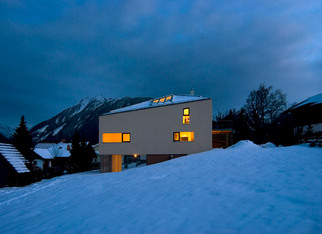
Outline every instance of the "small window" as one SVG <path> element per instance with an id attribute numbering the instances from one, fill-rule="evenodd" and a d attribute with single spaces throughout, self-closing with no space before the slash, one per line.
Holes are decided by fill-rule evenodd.
<path id="1" fill-rule="evenodd" d="M 190 124 L 190 108 L 184 108 L 183 111 L 183 124 Z"/>
<path id="2" fill-rule="evenodd" d="M 180 139 L 180 133 L 178 132 L 174 132 L 173 135 L 173 141 L 179 141 Z"/>
<path id="3" fill-rule="evenodd" d="M 190 124 L 190 116 L 183 116 L 183 124 Z"/>
<path id="4" fill-rule="evenodd" d="M 130 138 L 130 133 L 123 133 L 122 136 L 122 142 L 130 142 L 131 138 L 130 140 L 131 136 Z"/>
<path id="5" fill-rule="evenodd" d="M 183 111 L 183 115 L 186 116 L 190 116 L 190 109 L 188 108 L 184 108 Z"/>

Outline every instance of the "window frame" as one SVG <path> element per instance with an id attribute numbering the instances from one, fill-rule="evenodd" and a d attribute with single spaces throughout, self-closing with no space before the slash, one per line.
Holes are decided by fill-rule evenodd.
<path id="1" fill-rule="evenodd" d="M 124 132 L 126 133 L 122 133 L 122 143 L 130 143 L 131 141 L 131 133 L 129 132 Z M 127 134 L 129 135 L 129 141 L 124 141 L 124 135 L 128 135 Z"/>
<path id="2" fill-rule="evenodd" d="M 173 142 L 194 142 L 195 140 L 195 132 L 193 131 L 191 132 L 173 132 Z M 193 136 L 192 138 L 193 140 L 182 141 L 181 138 L 181 133 L 189 133 L 191 134 L 192 132 Z M 178 134 L 179 137 L 178 140 L 175 140 L 175 134 Z"/>
<path id="3" fill-rule="evenodd" d="M 183 114 L 182 123 L 183 125 L 187 125 L 190 124 L 190 109 L 189 107 L 185 107 L 184 109 L 183 107 Z M 188 112 L 186 115 L 185 112 Z"/>
<path id="4" fill-rule="evenodd" d="M 104 132 L 103 134 L 102 132 L 102 143 L 111 144 L 127 143 L 130 143 L 131 141 L 131 133 L 129 132 L 118 132 L 114 133 L 116 132 L 110 133 L 112 132 L 108 133 Z M 120 134 L 120 141 L 112 141 L 108 142 L 104 141 L 104 135 L 107 134 Z M 126 134 L 129 134 L 129 141 L 125 141 L 124 138 Z"/>
<path id="5" fill-rule="evenodd" d="M 173 132 L 173 142 L 180 142 L 180 132 Z M 175 137 L 175 134 L 178 134 L 178 138 L 176 141 Z"/>
<path id="6" fill-rule="evenodd" d="M 183 116 L 190 116 L 190 108 L 188 107 L 184 108 L 183 109 Z M 188 114 L 185 114 L 185 110 L 188 110 Z"/>

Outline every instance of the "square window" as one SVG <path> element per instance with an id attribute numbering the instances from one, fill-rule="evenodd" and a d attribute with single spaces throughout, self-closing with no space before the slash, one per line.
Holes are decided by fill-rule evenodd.
<path id="1" fill-rule="evenodd" d="M 122 136 L 122 142 L 130 142 L 130 140 L 131 136 L 130 138 L 130 133 L 123 133 Z"/>
<path id="2" fill-rule="evenodd" d="M 185 116 L 189 116 L 190 114 L 190 109 L 188 108 L 184 108 L 183 111 L 183 115 Z"/>

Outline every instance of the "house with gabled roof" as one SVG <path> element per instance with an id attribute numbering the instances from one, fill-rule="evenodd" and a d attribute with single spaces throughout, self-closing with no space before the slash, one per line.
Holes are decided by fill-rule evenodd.
<path id="1" fill-rule="evenodd" d="M 293 125 L 294 135 L 298 137 L 300 142 L 315 141 L 319 142 L 321 145 L 322 129 L 322 93 L 321 93 L 314 96 L 310 97 L 303 101 L 293 106 L 284 112 L 290 113 L 292 117 Z"/>
<path id="2" fill-rule="evenodd" d="M 51 167 L 53 166 L 61 168 L 61 169 L 66 171 L 68 166 L 68 161 L 71 155 L 71 151 L 72 145 L 73 144 L 62 141 L 63 142 L 55 143 L 38 143 L 35 147 L 34 151 L 39 154 L 41 158 L 38 157 L 38 161 L 36 161 L 37 165 L 41 165 L 42 164 L 46 166 L 44 167 Z"/>
<path id="3" fill-rule="evenodd" d="M 158 98 L 109 112 L 99 117 L 99 146 L 101 161 L 101 172 L 114 172 L 122 170 L 122 163 L 128 154 L 136 157 L 140 156 L 146 159 L 146 164 L 148 165 L 187 155 L 212 149 L 212 100 L 209 98 L 191 95 L 168 95 L 163 97 Z"/>
<path id="4" fill-rule="evenodd" d="M 35 166 L 43 170 L 47 168 L 51 168 L 52 167 L 52 163 L 54 159 L 54 158 L 50 152 L 49 149 L 43 148 L 35 148 L 34 151 L 36 153 L 36 157 L 33 162 L 34 166 Z"/>
<path id="5" fill-rule="evenodd" d="M 0 143 L 0 187 L 9 186 L 20 186 L 28 184 L 31 180 L 30 171 L 26 164 L 29 163 L 17 149 L 13 145 L 4 143 Z"/>

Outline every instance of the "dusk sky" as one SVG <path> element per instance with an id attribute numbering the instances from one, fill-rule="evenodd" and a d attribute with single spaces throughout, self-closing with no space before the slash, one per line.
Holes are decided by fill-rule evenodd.
<path id="1" fill-rule="evenodd" d="M 106 97 L 157 97 L 169 94 L 187 94 L 193 87 L 196 95 L 211 97 L 213 101 L 214 113 L 242 107 L 245 103 L 250 91 L 258 88 L 261 82 L 279 89 L 286 94 L 288 103 L 298 102 L 322 92 L 322 1 L 271 0 L 237 1 L 150 0 L 146 1 L 132 0 L 111 0 L 107 1 L 91 0 L 0 0 L 0 123 L 16 127 L 20 120 L 21 115 L 25 115 L 29 127 L 52 117 L 61 111 L 79 102 L 82 98 L 95 96 L 100 94 Z"/>

